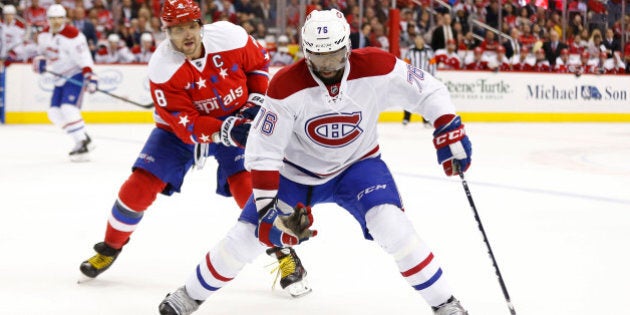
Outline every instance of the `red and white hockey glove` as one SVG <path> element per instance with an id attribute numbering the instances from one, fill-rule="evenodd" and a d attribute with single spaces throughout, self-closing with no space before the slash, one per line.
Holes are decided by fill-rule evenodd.
<path id="1" fill-rule="evenodd" d="M 461 117 L 453 115 L 444 115 L 436 120 L 436 129 L 433 134 L 434 138 L 433 142 L 437 152 L 438 163 L 442 165 L 447 176 L 453 176 L 465 171 L 470 167 L 472 150 L 471 143 L 465 132 L 464 126 L 461 122 Z"/>
<path id="2" fill-rule="evenodd" d="M 283 247 L 296 245 L 317 235 L 317 231 L 309 229 L 313 223 L 313 218 L 311 208 L 298 203 L 291 214 L 286 214 L 277 208 L 277 199 L 274 199 L 271 203 L 259 211 L 259 223 L 256 229 L 255 233 L 260 242 L 270 247 Z"/>
<path id="3" fill-rule="evenodd" d="M 217 143 L 221 143 L 226 146 L 241 147 L 241 148 L 245 147 L 250 128 L 251 128 L 251 120 L 234 116 L 230 116 L 225 119 L 222 124 L 220 131 L 213 134 L 213 142 Z"/>

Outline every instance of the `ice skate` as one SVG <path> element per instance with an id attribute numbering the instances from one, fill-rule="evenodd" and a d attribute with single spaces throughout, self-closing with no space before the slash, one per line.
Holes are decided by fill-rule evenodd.
<path id="1" fill-rule="evenodd" d="M 80 268 L 81 273 L 89 278 L 94 278 L 96 277 L 108 269 L 114 262 L 122 249 L 115 249 L 109 246 L 105 242 L 101 242 L 94 245 L 94 249 L 97 253 L 93 256 L 87 260 L 81 263 Z M 82 282 L 81 280 L 78 282 Z"/>
<path id="2" fill-rule="evenodd" d="M 161 315 L 187 315 L 192 313 L 197 310 L 199 306 L 204 301 L 193 300 L 188 294 L 184 286 L 182 286 L 172 293 L 169 293 L 159 305 L 159 311 Z"/>
<path id="3" fill-rule="evenodd" d="M 276 247 L 265 250 L 267 254 L 276 257 L 279 265 L 274 270 L 278 271 L 276 279 L 280 276 L 280 286 L 293 297 L 301 297 L 311 292 L 312 290 L 306 279 L 307 272 L 302 265 L 300 259 L 292 248 L 281 248 Z"/>
<path id="4" fill-rule="evenodd" d="M 463 308 L 458 300 L 451 296 L 446 302 L 442 304 L 437 307 L 433 307 L 434 315 L 468 315 L 468 312 Z"/>
<path id="5" fill-rule="evenodd" d="M 81 141 L 77 143 L 73 149 L 69 153 L 70 160 L 74 162 L 84 162 L 89 161 L 89 152 L 94 149 L 94 145 L 93 145 L 90 137 L 86 133 L 86 139 Z"/>

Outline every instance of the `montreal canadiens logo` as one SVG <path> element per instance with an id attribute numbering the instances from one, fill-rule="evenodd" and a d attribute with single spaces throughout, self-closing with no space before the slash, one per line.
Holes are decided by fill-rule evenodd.
<path id="1" fill-rule="evenodd" d="M 308 137 L 318 144 L 327 147 L 342 147 L 349 144 L 358 138 L 364 131 L 358 126 L 362 119 L 361 112 L 356 112 L 352 113 L 334 113 L 316 117 L 311 119 L 306 122 L 305 130 Z"/>

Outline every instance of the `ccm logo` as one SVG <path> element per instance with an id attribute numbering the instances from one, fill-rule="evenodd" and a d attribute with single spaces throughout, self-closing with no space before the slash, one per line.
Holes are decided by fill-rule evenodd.
<path id="1" fill-rule="evenodd" d="M 435 144 L 436 146 L 440 146 L 444 144 L 449 144 L 464 137 L 465 133 L 465 128 L 461 127 L 457 129 L 445 134 L 439 136 L 435 138 Z"/>
<path id="2" fill-rule="evenodd" d="M 380 184 L 378 185 L 372 186 L 362 191 L 358 194 L 357 195 L 357 200 L 358 200 L 362 199 L 365 195 L 369 194 L 377 190 L 386 189 L 387 187 L 388 186 L 384 184 Z"/>

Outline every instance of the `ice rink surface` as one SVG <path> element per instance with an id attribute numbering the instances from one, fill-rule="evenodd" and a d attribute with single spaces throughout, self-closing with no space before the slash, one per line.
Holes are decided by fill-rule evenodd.
<path id="1" fill-rule="evenodd" d="M 233 200 L 215 195 L 215 162 L 210 159 L 203 170 L 189 172 L 181 193 L 170 197 L 160 196 L 150 209 L 113 267 L 94 281 L 77 285 L 79 263 L 93 254 L 92 246 L 103 238 L 107 217 L 119 189 L 153 125 L 88 125 L 88 130 L 97 146 L 90 163 L 70 163 L 66 155 L 72 145 L 69 138 L 51 125 L 0 125 L 0 314 L 127 315 L 157 314 L 157 307 L 165 294 L 181 286 L 208 249 L 215 244 L 234 223 L 239 211 Z M 484 226 L 518 315 L 597 315 L 628 314 L 626 303 L 630 289 L 630 124 L 491 124 L 471 123 L 466 125 L 474 149 L 472 168 L 465 174 Z M 314 207 L 315 225 L 320 234 L 297 248 L 308 272 L 313 294 L 294 300 L 278 288 L 272 290 L 271 265 L 276 260 L 262 255 L 234 280 L 204 303 L 196 314 L 255 314 L 430 315 L 430 309 L 400 276 L 394 263 L 375 243 L 363 240 L 358 224 L 346 212 L 331 204 Z M 382 155 L 394 174 L 408 214 L 422 238 L 429 243 L 461 301 L 472 315 L 510 314 L 459 178 L 446 178 L 436 162 L 430 131 L 415 123 L 406 127 L 396 123 L 380 125 Z"/>

